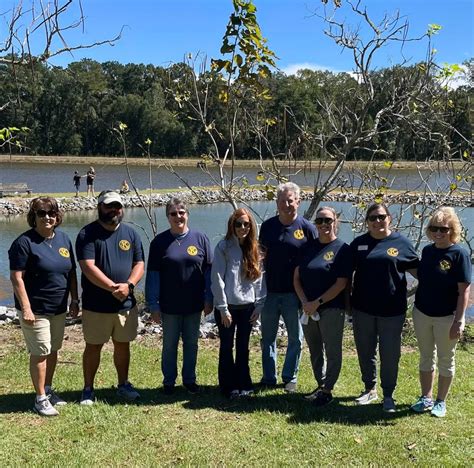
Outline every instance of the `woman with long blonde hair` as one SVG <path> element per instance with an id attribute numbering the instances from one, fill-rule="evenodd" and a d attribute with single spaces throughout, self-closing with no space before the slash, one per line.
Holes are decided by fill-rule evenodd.
<path id="1" fill-rule="evenodd" d="M 222 393 L 229 398 L 235 398 L 239 396 L 247 396 L 253 393 L 253 384 L 250 376 L 249 361 L 249 339 L 253 325 L 258 318 L 265 299 L 265 292 L 261 262 L 261 258 L 258 245 L 256 224 L 250 212 L 243 207 L 234 211 L 228 221 L 227 233 L 224 239 L 219 242 L 215 249 L 211 275 L 211 287 L 214 298 L 215 316 L 219 331 L 220 340 L 219 363 L 219 383 Z M 234 335 L 236 335 L 236 351 L 235 360 L 233 355 Z"/>

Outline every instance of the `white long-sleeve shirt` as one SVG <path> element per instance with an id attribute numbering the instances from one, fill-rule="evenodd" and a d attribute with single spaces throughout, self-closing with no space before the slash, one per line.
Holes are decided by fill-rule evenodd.
<path id="1" fill-rule="evenodd" d="M 211 273 L 211 288 L 214 298 L 214 306 L 222 313 L 228 313 L 228 305 L 241 305 L 255 303 L 256 312 L 260 312 L 264 302 L 266 294 L 266 290 L 263 272 L 258 279 L 251 281 L 242 274 L 243 254 L 237 238 L 234 236 L 228 240 L 224 239 L 219 242 L 215 249 Z"/>

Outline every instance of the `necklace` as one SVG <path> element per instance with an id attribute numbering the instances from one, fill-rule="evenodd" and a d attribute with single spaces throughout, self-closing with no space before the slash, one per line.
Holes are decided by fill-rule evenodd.
<path id="1" fill-rule="evenodd" d="M 43 241 L 51 250 L 52 248 L 52 244 L 55 234 L 54 232 L 50 237 L 44 238 L 44 241 Z M 50 242 L 47 241 L 49 240 Z"/>

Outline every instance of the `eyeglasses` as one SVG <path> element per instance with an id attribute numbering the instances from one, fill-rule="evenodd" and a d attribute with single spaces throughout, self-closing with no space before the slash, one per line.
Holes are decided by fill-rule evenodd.
<path id="1" fill-rule="evenodd" d="M 50 210 L 48 211 L 40 209 L 35 212 L 38 217 L 43 218 L 47 215 L 52 218 L 55 217 L 57 217 L 57 212 L 53 210 Z"/>
<path id="2" fill-rule="evenodd" d="M 237 228 L 248 228 L 250 226 L 250 222 L 246 221 L 242 222 L 236 221 L 234 223 L 234 227 Z"/>
<path id="3" fill-rule="evenodd" d="M 378 215 L 371 215 L 367 217 L 368 221 L 372 222 L 379 221 L 385 221 L 388 215 L 386 214 L 380 214 Z"/>
<path id="4" fill-rule="evenodd" d="M 316 218 L 315 219 L 315 223 L 316 225 L 320 225 L 325 224 L 330 225 L 334 222 L 334 218 L 318 217 Z"/>
<path id="5" fill-rule="evenodd" d="M 120 203 L 116 202 L 114 202 L 107 204 L 103 204 L 103 206 L 107 209 L 112 209 L 117 210 L 122 208 L 122 205 Z"/>
<path id="6" fill-rule="evenodd" d="M 448 227 L 436 226 L 430 225 L 432 226 L 428 226 L 428 230 L 433 233 L 440 232 L 445 234 L 449 232 L 450 228 Z"/>
<path id="7" fill-rule="evenodd" d="M 186 214 L 186 210 L 177 210 L 179 211 L 169 212 L 168 215 L 174 217 L 178 216 L 184 216 Z"/>

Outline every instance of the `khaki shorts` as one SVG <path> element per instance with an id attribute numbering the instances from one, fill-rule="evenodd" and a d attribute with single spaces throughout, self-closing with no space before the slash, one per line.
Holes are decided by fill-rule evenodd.
<path id="1" fill-rule="evenodd" d="M 84 338 L 87 344 L 103 344 L 109 341 L 111 337 L 118 342 L 129 342 L 134 340 L 137 336 L 138 318 L 138 308 L 134 307 L 133 309 L 117 313 L 99 313 L 86 310 L 82 310 L 82 323 Z"/>
<path id="2" fill-rule="evenodd" d="M 21 327 L 25 340 L 28 351 L 31 355 L 38 356 L 47 356 L 53 351 L 61 350 L 64 335 L 66 312 L 59 315 L 35 315 L 35 322 L 32 324 L 24 321 L 22 312 L 18 309 L 17 311 Z"/>

